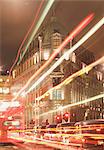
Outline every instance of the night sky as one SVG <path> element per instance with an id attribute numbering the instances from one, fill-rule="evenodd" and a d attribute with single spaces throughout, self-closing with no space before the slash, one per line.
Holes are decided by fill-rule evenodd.
<path id="1" fill-rule="evenodd" d="M 31 24 L 36 14 L 36 11 L 40 3 L 40 1 L 32 0 L 0 0 L 0 66 L 3 66 L 3 69 L 10 69 L 10 68 L 14 61 L 18 50 L 21 43 Z M 72 31 L 82 19 L 88 15 L 89 13 L 94 12 L 95 16 L 94 20 L 88 28 L 89 28 L 98 21 L 104 16 L 104 1 L 81 1 L 73 1 L 69 0 L 65 1 L 61 0 L 56 3 L 55 4 L 55 14 L 60 22 L 67 31 L 68 33 Z M 97 34 L 93 36 L 89 42 L 85 43 L 85 45 L 87 48 L 95 53 L 96 58 L 98 58 L 103 55 L 104 55 L 104 43 L 103 45 L 104 39 L 104 27 L 102 27 L 97 33 Z M 75 39 L 78 40 L 85 32 L 86 34 L 87 29 Z M 46 24 L 47 22 L 50 17 L 51 11 L 50 12 L 45 21 Z"/>

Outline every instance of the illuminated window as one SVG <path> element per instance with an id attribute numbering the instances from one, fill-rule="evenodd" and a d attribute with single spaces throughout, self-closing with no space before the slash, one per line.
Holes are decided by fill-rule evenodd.
<path id="1" fill-rule="evenodd" d="M 9 79 L 7 79 L 6 82 L 9 82 Z"/>
<path id="2" fill-rule="evenodd" d="M 16 76 L 16 70 L 13 70 L 12 74 L 13 78 L 13 80 Z"/>
<path id="3" fill-rule="evenodd" d="M 5 87 L 1 90 L 4 90 L 2 91 L 4 94 L 8 94 L 9 92 L 9 88 Z"/>
<path id="4" fill-rule="evenodd" d="M 39 63 L 39 56 L 38 52 L 36 56 L 37 60 L 37 63 Z"/>
<path id="5" fill-rule="evenodd" d="M 0 78 L 0 82 L 3 82 L 3 80 L 4 79 Z"/>
<path id="6" fill-rule="evenodd" d="M 50 55 L 49 50 L 44 50 L 43 57 L 44 60 L 48 60 Z"/>
<path id="7" fill-rule="evenodd" d="M 63 100 L 64 98 L 64 91 L 61 89 L 56 89 L 58 90 L 53 90 L 50 95 L 50 99 L 55 100 Z"/>
<path id="8" fill-rule="evenodd" d="M 35 53 L 34 57 L 33 55 L 34 60 L 34 64 L 40 63 L 39 62 L 39 54 L 37 53 Z"/>
<path id="9" fill-rule="evenodd" d="M 36 56 L 34 54 L 33 59 L 34 64 L 36 64 Z"/>

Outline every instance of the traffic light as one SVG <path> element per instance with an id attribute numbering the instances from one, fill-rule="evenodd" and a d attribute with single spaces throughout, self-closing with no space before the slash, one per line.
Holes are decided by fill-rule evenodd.
<path id="1" fill-rule="evenodd" d="M 61 115 L 57 115 L 56 118 L 56 123 L 62 123 L 62 119 Z"/>
<path id="2" fill-rule="evenodd" d="M 69 113 L 67 112 L 63 114 L 63 118 L 67 123 L 69 118 Z"/>

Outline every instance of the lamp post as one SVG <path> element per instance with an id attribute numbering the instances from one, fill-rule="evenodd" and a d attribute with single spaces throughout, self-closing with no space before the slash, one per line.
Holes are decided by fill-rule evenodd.
<path id="1" fill-rule="evenodd" d="M 2 71 L 2 66 L 0 66 L 0 76 Z"/>

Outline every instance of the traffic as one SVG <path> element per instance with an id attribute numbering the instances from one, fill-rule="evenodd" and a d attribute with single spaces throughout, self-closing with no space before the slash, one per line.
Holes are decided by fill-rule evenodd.
<path id="1" fill-rule="evenodd" d="M 59 148 L 66 149 L 67 149 L 71 147 L 76 148 L 97 148 L 95 149 L 102 148 L 103 150 L 104 146 L 104 119 L 96 119 L 94 120 L 90 120 L 78 122 L 74 123 L 75 122 L 69 122 L 54 124 L 45 125 L 36 127 L 36 126 L 32 128 L 24 130 L 12 130 L 12 129 L 7 131 L 7 134 L 8 142 L 13 143 L 19 143 L 23 144 L 25 143 L 40 144 L 46 145 L 50 147 L 57 148 L 57 145 Z M 2 143 L 3 141 L 3 137 L 1 133 Z M 5 144 L 7 141 L 4 141 Z"/>

